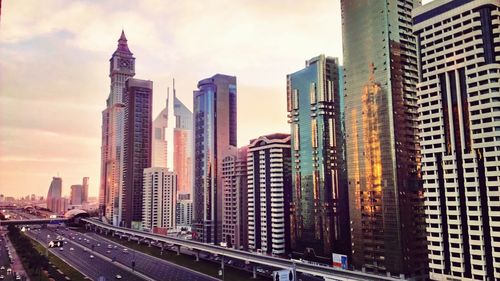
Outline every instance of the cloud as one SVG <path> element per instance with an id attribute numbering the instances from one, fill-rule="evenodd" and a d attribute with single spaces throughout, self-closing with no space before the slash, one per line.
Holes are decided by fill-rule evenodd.
<path id="1" fill-rule="evenodd" d="M 89 176 L 93 179 L 90 189 L 91 194 L 97 195 L 100 170 L 101 116 L 109 90 L 109 59 L 115 49 L 120 32 L 124 28 L 132 51 L 136 57 L 136 77 L 154 81 L 154 107 L 155 115 L 163 107 L 167 89 L 175 76 L 178 97 L 189 106 L 198 81 L 217 73 L 236 75 L 238 80 L 238 137 L 240 145 L 246 145 L 251 138 L 274 132 L 288 132 L 289 128 L 286 122 L 286 75 L 304 67 L 304 61 L 321 53 L 341 57 L 340 9 L 338 1 L 319 0 L 315 1 L 270 0 L 265 2 L 248 0 L 233 1 L 223 0 L 206 2 L 149 0 L 135 1 L 104 0 L 98 1 L 76 0 L 72 1 L 56 0 L 47 1 L 27 0 L 3 2 L 0 41 L 0 150 L 0 193 L 15 193 L 19 195 L 33 191 L 44 195 L 52 177 L 59 171 L 68 185 L 80 182 L 82 176 Z M 11 187 L 23 185 L 22 189 Z"/>

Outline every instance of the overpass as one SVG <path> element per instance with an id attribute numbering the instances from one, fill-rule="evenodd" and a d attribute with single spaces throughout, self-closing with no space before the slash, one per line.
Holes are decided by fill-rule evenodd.
<path id="1" fill-rule="evenodd" d="M 274 267 L 282 269 L 295 269 L 296 271 L 322 277 L 328 280 L 337 280 L 341 281 L 354 280 L 376 280 L 401 281 L 402 279 L 386 276 L 369 274 L 364 272 L 345 270 L 337 268 L 297 262 L 287 259 L 227 248 L 195 241 L 165 236 L 134 230 L 127 228 L 113 226 L 93 219 L 81 219 L 82 222 L 86 223 L 86 227 L 91 229 L 98 230 L 107 234 L 118 235 L 126 235 L 148 241 L 152 241 L 169 244 L 177 247 L 178 254 L 181 246 L 195 251 L 198 259 L 198 253 L 201 251 L 219 255 L 225 257 L 242 260 L 257 265 L 257 264 Z"/>
<path id="2" fill-rule="evenodd" d="M 34 219 L 14 220 L 0 220 L 0 226 L 13 225 L 27 225 L 48 224 L 57 224 L 69 221 L 71 219 L 65 218 L 54 218 L 50 219 Z"/>

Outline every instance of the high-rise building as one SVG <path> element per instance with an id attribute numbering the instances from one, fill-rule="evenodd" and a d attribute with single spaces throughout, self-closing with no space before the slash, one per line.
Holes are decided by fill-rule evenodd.
<path id="1" fill-rule="evenodd" d="M 173 159 L 174 172 L 177 174 L 178 184 L 178 193 L 191 194 L 192 192 L 192 180 L 193 174 L 192 170 L 193 160 L 192 138 L 193 114 L 176 96 L 175 85 L 173 91 L 174 97 L 174 105 L 175 127 L 173 131 L 173 140 L 174 144 Z"/>
<path id="2" fill-rule="evenodd" d="M 392 0 L 382 1 L 360 0 L 341 0 L 344 64 L 345 127 L 346 133 L 346 154 L 348 173 L 350 219 L 351 223 L 352 261 L 353 268 L 381 274 L 409 278 L 420 278 L 426 274 L 427 259 L 423 205 L 423 191 L 418 171 L 417 110 L 416 84 L 418 79 L 416 41 L 412 33 L 411 16 L 412 9 L 419 4 L 420 0 Z"/>
<path id="3" fill-rule="evenodd" d="M 192 200 L 183 198 L 179 195 L 177 200 L 176 207 L 176 225 L 180 227 L 191 227 L 192 223 L 193 211 L 193 205 Z"/>
<path id="4" fill-rule="evenodd" d="M 500 171 L 500 54 L 499 42 L 500 34 L 500 2 L 496 0 L 472 1 L 452 1 L 438 0 L 415 9 L 413 16 L 413 28 L 419 48 L 419 81 L 418 88 L 419 136 L 421 149 L 422 175 L 424 188 L 430 279 L 435 280 L 500 280 L 500 249 L 497 244 L 500 239 L 500 205 L 499 201 Z"/>
<path id="5" fill-rule="evenodd" d="M 81 205 L 83 202 L 83 185 L 71 185 L 71 189 L 70 202 L 71 205 Z"/>
<path id="6" fill-rule="evenodd" d="M 307 259 L 319 259 L 329 263 L 332 253 L 350 255 L 350 229 L 348 212 L 348 192 L 344 148 L 344 138 L 341 111 L 342 87 L 339 86 L 339 68 L 338 59 L 321 55 L 306 62 L 305 68 L 287 76 L 287 97 L 288 121 L 291 125 L 291 130 L 293 185 L 293 191 L 291 242 L 293 251 Z"/>
<path id="7" fill-rule="evenodd" d="M 89 177 L 83 177 L 82 184 L 82 189 L 83 187 L 82 194 L 82 202 L 87 203 L 88 203 L 88 195 L 89 181 Z"/>
<path id="8" fill-rule="evenodd" d="M 59 208 L 56 203 L 55 203 L 58 198 L 61 198 L 62 194 L 62 178 L 58 177 L 53 177 L 53 178 L 49 187 L 49 188 L 46 201 L 47 201 L 47 208 L 56 213 Z"/>
<path id="9" fill-rule="evenodd" d="M 128 47 L 127 40 L 123 31 L 122 31 L 117 48 L 110 60 L 110 72 L 109 76 L 111 81 L 110 92 L 106 104 L 106 108 L 102 113 L 102 135 L 101 158 L 101 172 L 99 198 L 100 211 L 100 215 L 105 221 L 110 222 L 117 226 L 121 219 L 121 208 L 120 203 L 122 183 L 123 153 L 123 135 L 124 113 L 123 90 L 127 79 L 135 76 L 135 59 Z"/>
<path id="10" fill-rule="evenodd" d="M 174 172 L 168 170 L 168 168 L 156 167 L 144 169 L 143 188 L 142 221 L 142 228 L 149 231 L 163 233 L 158 229 L 174 229 L 176 225 L 176 176 Z"/>
<path id="11" fill-rule="evenodd" d="M 194 239 L 208 243 L 219 244 L 222 240 L 223 187 L 221 174 L 223 153 L 231 146 L 237 146 L 237 102 L 236 77 L 218 74 L 198 82 L 198 90 L 194 92 L 194 111 L 193 115 L 194 121 L 194 178 L 193 203 L 194 212 L 193 225 Z"/>
<path id="12" fill-rule="evenodd" d="M 227 247 L 248 250 L 248 198 L 247 175 L 247 147 L 238 148 L 231 146 L 223 156 L 222 161 L 223 206 L 222 241 L 226 243 Z"/>
<path id="13" fill-rule="evenodd" d="M 153 122 L 152 150 L 152 167 L 161 167 L 166 168 L 168 161 L 167 162 L 168 154 L 168 145 L 166 137 L 166 130 L 168 126 L 169 94 L 167 92 L 167 97 L 166 104 L 165 108 L 160 112 Z"/>
<path id="14" fill-rule="evenodd" d="M 292 172 L 290 135 L 278 133 L 264 136 L 251 140 L 248 147 L 247 156 L 248 198 L 248 242 L 249 250 L 278 255 L 286 255 L 290 250 L 290 204 L 292 200 Z"/>
<path id="15" fill-rule="evenodd" d="M 153 83 L 152 81 L 130 78 L 126 81 L 124 91 L 123 100 L 125 108 L 124 121 L 123 168 L 122 209 L 122 226 L 136 228 L 140 228 L 142 218 L 143 190 L 143 172 L 145 168 L 151 167 L 152 149 L 152 111 Z"/>

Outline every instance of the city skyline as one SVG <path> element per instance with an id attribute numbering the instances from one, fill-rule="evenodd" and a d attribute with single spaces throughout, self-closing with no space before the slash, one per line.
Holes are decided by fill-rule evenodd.
<path id="1" fill-rule="evenodd" d="M 221 1 L 206 8 L 187 2 L 180 4 L 152 6 L 155 1 L 144 1 L 136 7 L 126 3 L 116 8 L 112 1 L 91 4 L 77 1 L 69 3 L 57 2 L 41 6 L 35 2 L 29 4 L 16 2 L 4 3 L 1 21 L 0 52 L 5 59 L 0 62 L 0 180 L 0 193 L 19 197 L 28 191 L 43 195 L 52 177 L 58 175 L 64 179 L 63 193 L 69 193 L 69 185 L 79 183 L 82 175 L 90 176 L 89 195 L 97 197 L 100 177 L 100 113 L 105 105 L 104 101 L 109 93 L 108 60 L 121 30 L 125 30 L 130 48 L 139 62 L 136 71 L 142 77 L 155 81 L 154 116 L 158 114 L 164 105 L 171 79 L 176 78 L 177 97 L 192 111 L 192 93 L 201 77 L 207 77 L 216 73 L 228 73 L 239 77 L 239 146 L 247 144 L 255 136 L 278 132 L 286 133 L 290 130 L 286 120 L 286 92 L 284 80 L 287 74 L 303 65 L 304 59 L 321 53 L 341 57 L 340 11 L 338 3 L 327 1 L 312 3 L 290 3 L 282 7 L 278 1 L 262 5 L 244 1 L 232 4 Z M 209 41 L 203 35 L 216 29 L 227 39 Z M 315 30 L 316 25 L 323 25 L 337 36 L 319 36 L 326 30 Z M 33 112 L 18 113 L 17 108 L 38 108 L 36 116 Z M 33 176 L 22 181 L 21 167 Z M 39 141 L 26 146 L 30 135 L 35 135 Z M 33 81 L 27 84 L 18 73 L 29 75 Z M 196 14 L 202 7 L 205 15 L 198 19 Z M 257 116 L 253 115 L 256 105 L 262 113 Z M 204 58 L 210 51 L 216 55 L 209 59 Z M 267 104 L 257 104 L 262 99 L 269 100 Z M 309 38 L 315 38 L 315 44 L 308 44 Z M 294 33 L 281 32 L 293 27 Z M 169 143 L 168 155 L 172 155 L 172 147 Z M 65 10 L 65 13 L 52 14 L 57 10 Z M 167 21 L 162 20 L 166 14 L 171 15 Z M 23 186 L 14 190 L 8 188 L 14 186 Z M 42 18 L 44 24 L 35 24 Z M 280 6 L 280 13 L 273 12 Z M 197 48 L 201 43 L 205 48 Z"/>

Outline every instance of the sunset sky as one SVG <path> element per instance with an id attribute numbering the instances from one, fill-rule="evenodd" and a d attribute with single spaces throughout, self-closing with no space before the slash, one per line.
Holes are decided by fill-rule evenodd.
<path id="1" fill-rule="evenodd" d="M 97 196 L 100 170 L 101 116 L 109 90 L 109 59 L 116 47 L 121 30 L 125 30 L 130 48 L 136 58 L 136 78 L 154 80 L 154 114 L 160 111 L 166 97 L 166 90 L 175 76 L 178 97 L 192 109 L 192 93 L 198 81 L 217 73 L 237 75 L 238 93 L 238 145 L 245 145 L 252 138 L 269 133 L 290 131 L 286 121 L 286 74 L 302 69 L 305 61 L 319 54 L 341 57 L 341 21 L 339 0 L 298 1 L 286 0 L 169 1 L 157 0 L 126 1 L 110 0 L 91 1 L 81 0 L 63 1 L 3 0 L 0 24 L 0 193 L 17 197 L 33 193 L 45 196 L 52 177 L 59 174 L 63 179 L 63 194 L 69 194 L 69 185 L 80 183 L 83 176 L 90 176 L 90 196 Z"/>

